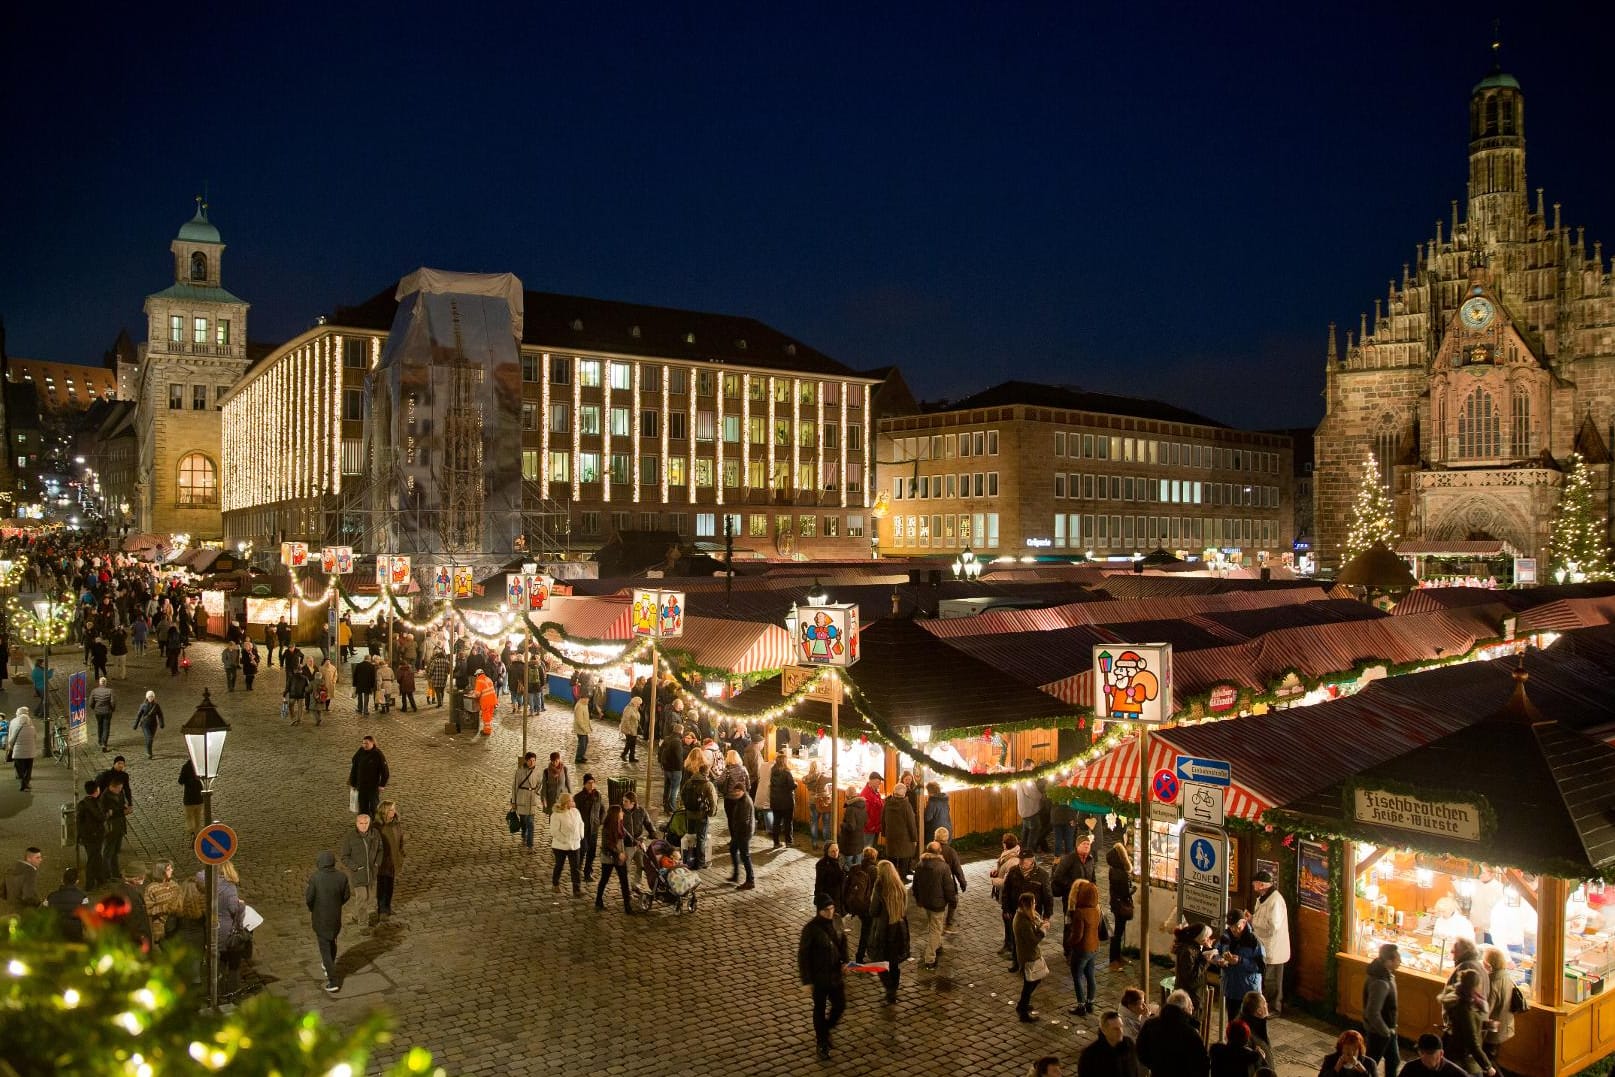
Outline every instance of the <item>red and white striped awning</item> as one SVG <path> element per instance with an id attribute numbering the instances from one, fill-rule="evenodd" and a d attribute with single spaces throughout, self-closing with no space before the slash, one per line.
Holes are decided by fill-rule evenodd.
<path id="1" fill-rule="evenodd" d="M 574 597 L 552 596 L 545 610 L 532 612 L 531 617 L 535 624 L 554 622 L 561 625 L 568 638 L 583 640 L 626 640 L 630 638 L 630 606 L 627 598 L 614 596 Z"/>
<path id="2" fill-rule="evenodd" d="M 777 624 L 689 616 L 685 618 L 682 638 L 665 641 L 663 645 L 667 650 L 685 652 L 696 665 L 710 669 L 720 669 L 739 675 L 779 669 L 792 662 L 791 637 L 785 628 Z"/>
<path id="3" fill-rule="evenodd" d="M 1123 800 L 1136 802 L 1139 796 L 1139 763 L 1136 737 L 1129 738 L 1077 772 L 1065 783 L 1077 789 L 1103 792 Z M 1262 813 L 1275 805 L 1240 785 L 1236 781 L 1228 790 L 1225 805 L 1225 815 L 1256 822 Z M 1152 732 L 1150 743 L 1149 773 L 1153 775 L 1162 769 L 1175 770 L 1179 749 L 1168 740 L 1171 729 Z"/>

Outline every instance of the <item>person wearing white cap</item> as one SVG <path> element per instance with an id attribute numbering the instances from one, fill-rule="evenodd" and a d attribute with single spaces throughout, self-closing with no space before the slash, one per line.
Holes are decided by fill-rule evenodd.
<path id="1" fill-rule="evenodd" d="M 1275 1016 L 1280 1015 L 1283 991 L 1284 966 L 1290 958 L 1291 948 L 1287 908 L 1283 895 L 1277 890 L 1271 873 L 1264 869 L 1254 873 L 1252 887 L 1257 897 L 1251 920 L 1251 926 L 1267 958 L 1261 985 L 1271 1013 Z"/>

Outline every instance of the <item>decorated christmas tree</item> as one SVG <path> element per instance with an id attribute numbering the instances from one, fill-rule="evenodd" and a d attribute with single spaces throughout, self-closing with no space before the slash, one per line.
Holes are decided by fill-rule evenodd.
<path id="1" fill-rule="evenodd" d="M 1584 458 L 1579 454 L 1572 454 L 1568 462 L 1560 499 L 1551 528 L 1547 549 L 1548 570 L 1552 578 L 1561 582 L 1580 582 L 1584 580 L 1606 580 L 1611 578 L 1609 551 L 1604 521 L 1596 509 L 1591 477 Z"/>
<path id="2" fill-rule="evenodd" d="M 84 913 L 86 942 L 63 940 L 54 911 L 33 910 L 18 918 L 0 918 L 0 1052 L 0 1072 L 26 1077 L 84 1074 L 154 1077 L 215 1071 L 243 1077 L 314 1075 L 349 1077 L 365 1072 L 390 1036 L 385 1017 L 373 1014 L 361 1020 L 352 1032 L 344 1032 L 270 994 L 255 994 L 225 1014 L 207 1009 L 207 992 L 189 980 L 195 957 L 175 940 L 147 953 L 123 926 L 128 904 L 107 913 L 108 899 Z M 396 1061 L 382 1071 L 389 1077 L 442 1077 L 444 1072 L 424 1049 L 389 1049 Z"/>
<path id="3" fill-rule="evenodd" d="M 1394 549 L 1398 538 L 1394 524 L 1394 508 L 1382 482 L 1380 469 L 1374 456 L 1371 452 L 1365 459 L 1358 490 L 1352 507 L 1347 537 L 1341 560 L 1342 565 L 1349 563 L 1360 554 L 1376 545 Z"/>

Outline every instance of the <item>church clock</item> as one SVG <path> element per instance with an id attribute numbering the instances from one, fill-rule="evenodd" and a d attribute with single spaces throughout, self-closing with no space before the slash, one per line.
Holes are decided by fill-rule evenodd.
<path id="1" fill-rule="evenodd" d="M 1492 321 L 1495 311 L 1490 301 L 1483 297 L 1475 296 L 1463 303 L 1460 309 L 1460 317 L 1463 324 L 1468 328 L 1474 330 L 1483 329 Z"/>

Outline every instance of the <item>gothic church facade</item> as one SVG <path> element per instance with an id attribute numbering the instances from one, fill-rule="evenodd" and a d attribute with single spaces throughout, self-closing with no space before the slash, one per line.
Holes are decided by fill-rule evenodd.
<path id="1" fill-rule="evenodd" d="M 1501 539 L 1523 556 L 1542 555 L 1570 453 L 1579 452 L 1591 463 L 1599 506 L 1609 507 L 1611 445 L 1615 443 L 1615 293 L 1599 242 L 1588 251 L 1583 229 L 1563 225 L 1558 203 L 1547 208 L 1537 187 L 1533 206 L 1526 184 L 1524 100 L 1517 80 L 1498 69 L 1481 81 L 1470 95 L 1468 192 L 1462 215 L 1455 199 L 1445 234 L 1441 222 L 1374 308 L 1340 349 L 1331 325 L 1326 366 L 1326 417 L 1316 431 L 1316 527 L 1321 564 L 1337 568 L 1364 466 L 1371 454 L 1392 497 L 1402 537 L 1438 541 Z"/>

